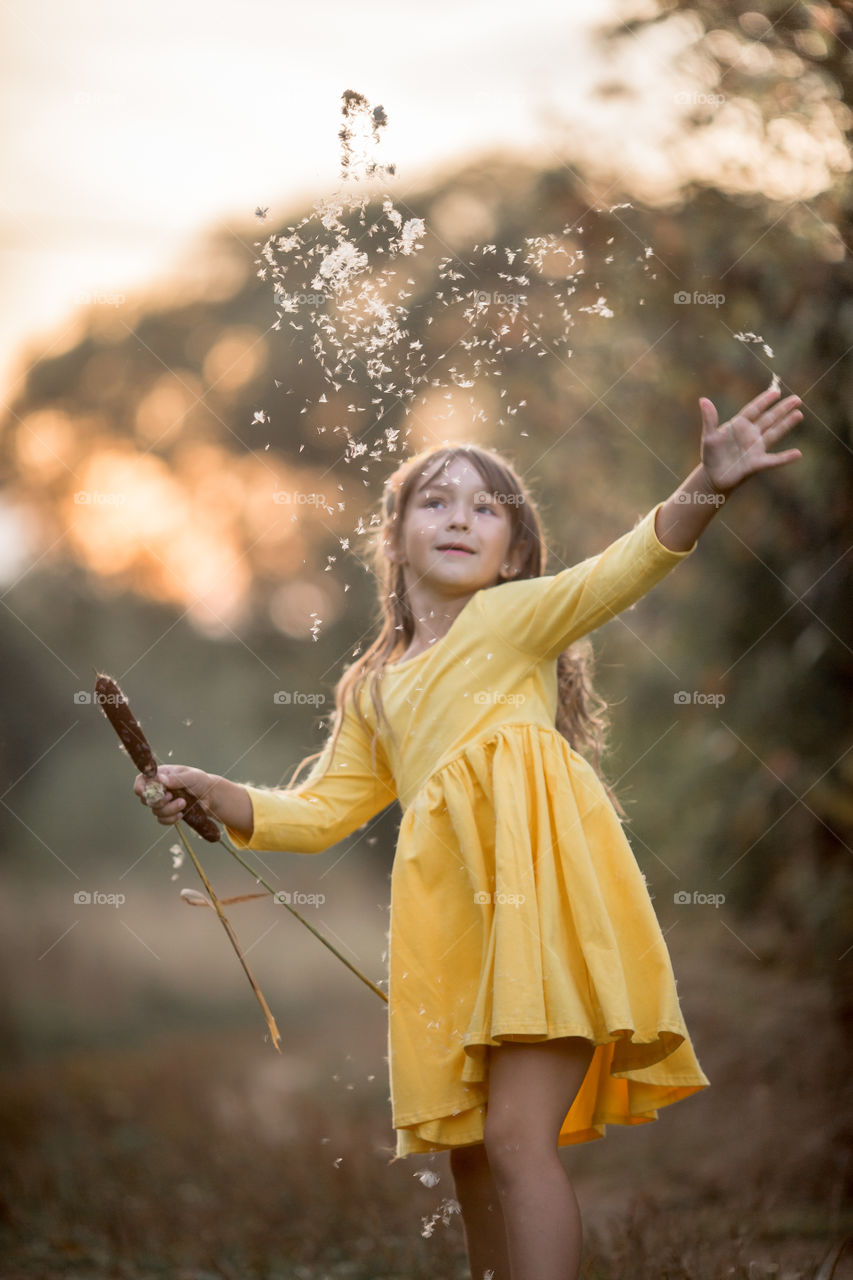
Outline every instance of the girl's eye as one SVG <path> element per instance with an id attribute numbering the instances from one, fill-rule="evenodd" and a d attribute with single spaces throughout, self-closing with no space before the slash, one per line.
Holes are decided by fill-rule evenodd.
<path id="1" fill-rule="evenodd" d="M 485 510 L 493 512 L 495 511 L 495 506 L 491 503 L 483 503 L 477 505 L 476 510 Z M 429 498 L 424 501 L 424 506 L 429 507 L 437 502 L 441 502 L 442 498 Z"/>

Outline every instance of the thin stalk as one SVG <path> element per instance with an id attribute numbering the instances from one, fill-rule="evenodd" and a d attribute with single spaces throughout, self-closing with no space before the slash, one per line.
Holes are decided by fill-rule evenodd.
<path id="1" fill-rule="evenodd" d="M 284 906 L 330 950 L 345 965 L 369 987 L 387 1004 L 388 1000 L 387 994 L 368 978 L 354 965 L 345 957 L 297 911 L 288 904 L 281 901 Z M 240 854 L 238 850 L 234 848 L 227 836 L 223 834 L 220 838 L 220 842 L 227 851 L 247 870 L 251 873 L 257 883 L 261 884 L 274 898 L 277 891 L 272 888 Z"/>
<path id="2" fill-rule="evenodd" d="M 192 848 L 185 837 L 180 823 L 177 823 L 178 833 L 200 877 L 224 928 L 238 956 L 265 1017 L 273 1046 L 280 1053 L 280 1035 L 275 1020 L 242 952 L 235 934 L 205 873 Z"/>

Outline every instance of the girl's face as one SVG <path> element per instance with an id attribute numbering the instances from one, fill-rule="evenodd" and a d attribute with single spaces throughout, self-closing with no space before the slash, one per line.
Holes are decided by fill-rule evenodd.
<path id="1" fill-rule="evenodd" d="M 477 590 L 494 585 L 502 572 L 507 576 L 507 565 L 518 572 L 518 553 L 511 559 L 509 552 L 512 529 L 512 517 L 507 503 L 499 501 L 488 492 L 479 471 L 465 459 L 457 458 L 440 467 L 429 481 L 419 480 L 410 496 L 401 533 L 402 555 L 407 591 L 423 596 L 432 595 L 439 599 L 472 595 Z M 464 550 L 450 550 L 451 545 L 457 545 Z"/>

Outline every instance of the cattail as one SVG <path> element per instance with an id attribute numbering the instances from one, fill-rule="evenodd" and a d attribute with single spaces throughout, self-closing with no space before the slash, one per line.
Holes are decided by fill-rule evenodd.
<path id="1" fill-rule="evenodd" d="M 212 907 L 218 916 L 241 963 L 266 1019 L 273 1047 L 280 1053 L 280 1036 L 274 1018 L 252 973 L 232 927 L 222 909 L 222 903 L 231 904 L 275 894 L 275 890 L 252 868 L 222 835 L 217 824 L 202 808 L 195 797 L 182 788 L 171 788 L 172 794 L 188 801 L 179 817 L 211 843 L 218 842 L 267 890 L 265 894 L 253 893 L 239 895 L 221 900 L 216 895 L 197 857 L 178 824 L 177 832 L 208 894 L 188 889 L 182 890 L 181 897 L 188 906 Z M 148 803 L 164 795 L 164 789 L 156 778 L 157 764 L 152 750 L 121 689 L 110 676 L 96 673 L 95 692 L 97 702 L 119 736 L 132 761 L 148 781 L 144 789 L 144 797 Z M 285 902 L 286 909 L 317 937 L 338 959 L 387 1003 L 389 997 L 368 978 L 291 906 Z"/>
<path id="2" fill-rule="evenodd" d="M 158 803 L 166 793 L 157 776 L 157 761 L 139 723 L 130 708 L 128 700 L 114 679 L 104 674 L 98 674 L 95 683 L 96 700 L 125 747 L 132 761 L 148 780 L 143 793 L 146 804 Z M 180 817 L 209 843 L 220 842 L 220 832 L 216 823 L 202 807 L 197 798 L 183 788 L 171 788 L 173 798 L 183 798 L 187 804 Z"/>

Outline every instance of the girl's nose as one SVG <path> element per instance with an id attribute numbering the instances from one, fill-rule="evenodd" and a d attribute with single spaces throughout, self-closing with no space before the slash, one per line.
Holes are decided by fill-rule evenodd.
<path id="1" fill-rule="evenodd" d="M 452 527 L 462 526 L 467 528 L 469 522 L 466 514 L 463 508 L 459 508 L 452 512 L 448 523 Z"/>

